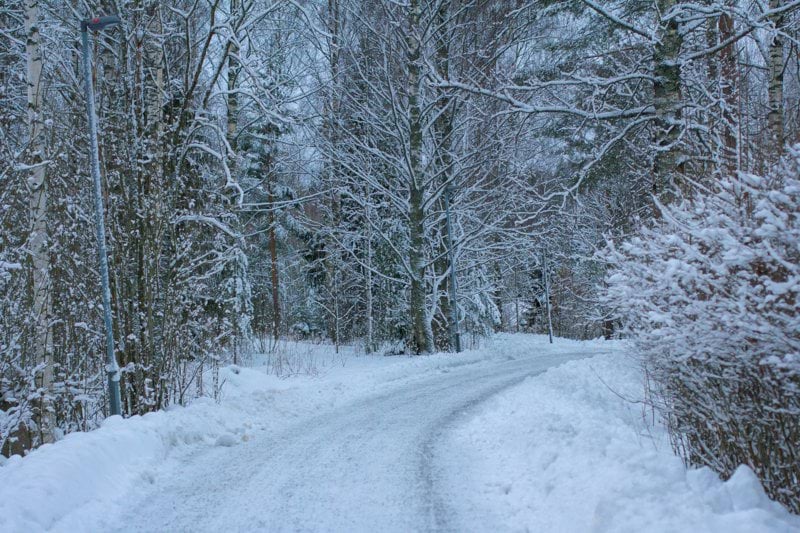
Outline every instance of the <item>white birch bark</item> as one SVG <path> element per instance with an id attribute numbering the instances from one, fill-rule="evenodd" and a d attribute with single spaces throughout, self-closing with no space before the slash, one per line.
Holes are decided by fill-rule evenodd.
<path id="1" fill-rule="evenodd" d="M 677 22 L 674 16 L 664 21 L 676 4 L 676 0 L 656 0 L 659 20 L 658 41 L 653 49 L 654 75 L 656 79 L 654 86 L 654 103 L 657 130 L 655 136 L 656 153 L 653 164 L 655 182 L 653 192 L 665 203 L 672 201 L 679 185 L 679 176 L 682 170 L 680 142 L 681 118 L 681 76 L 679 58 L 682 41 Z"/>
<path id="2" fill-rule="evenodd" d="M 28 245 L 30 250 L 32 266 L 33 311 L 35 318 L 33 350 L 36 364 L 43 367 L 37 374 L 36 384 L 43 392 L 37 419 L 41 441 L 50 443 L 53 439 L 52 408 L 48 397 L 53 378 L 53 348 L 50 322 L 52 311 L 50 288 L 47 218 L 48 199 L 46 177 L 46 165 L 44 160 L 45 142 L 43 131 L 41 82 L 42 78 L 42 60 L 40 44 L 39 19 L 39 0 L 27 0 L 25 6 L 27 81 L 27 115 L 29 135 L 29 148 L 32 165 L 31 175 L 28 181 L 31 228 Z"/>
<path id="3" fill-rule="evenodd" d="M 774 147 L 776 160 L 783 152 L 784 134 L 783 111 L 783 41 L 780 34 L 783 24 L 783 15 L 779 14 L 772 17 L 773 29 L 774 34 L 769 49 L 769 83 L 768 88 L 769 102 L 768 121 L 771 145 Z M 770 10 L 774 11 L 783 6 L 783 0 L 770 0 L 769 5 Z"/>

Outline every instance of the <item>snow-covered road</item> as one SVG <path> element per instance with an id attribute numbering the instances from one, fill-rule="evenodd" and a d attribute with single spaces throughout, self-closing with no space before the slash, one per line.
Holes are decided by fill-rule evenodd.
<path id="1" fill-rule="evenodd" d="M 696 531 L 714 533 L 781 533 L 800 530 L 800 519 L 768 499 L 752 471 L 743 466 L 726 482 L 707 468 L 687 470 L 671 450 L 667 431 L 642 404 L 643 378 L 636 362 L 618 342 L 557 340 L 552 346 L 544 336 L 499 335 L 477 350 L 426 357 L 364 357 L 353 354 L 337 355 L 325 345 L 288 345 L 280 349 L 312 373 L 279 380 L 258 357 L 250 368 L 223 367 L 221 402 L 202 397 L 186 406 L 129 418 L 111 417 L 98 430 L 71 434 L 26 456 L 0 461 L 0 532 L 213 532 L 224 531 L 421 532 L 430 531 L 611 533 Z"/>
<path id="2" fill-rule="evenodd" d="M 138 502 L 131 502 L 132 513 L 117 520 L 121 531 L 381 531 L 449 531 L 452 512 L 446 501 L 438 496 L 436 471 L 449 457 L 433 453 L 435 441 L 458 419 L 487 398 L 533 374 L 584 354 L 570 353 L 445 368 L 421 380 L 401 382 L 390 391 L 360 399 L 301 422 L 281 434 L 259 435 L 233 448 L 216 447 L 168 467 L 174 471 L 160 472 L 151 490 Z"/>

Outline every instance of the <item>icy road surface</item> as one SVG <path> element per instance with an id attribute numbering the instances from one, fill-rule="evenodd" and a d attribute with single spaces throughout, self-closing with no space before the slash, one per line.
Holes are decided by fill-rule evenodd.
<path id="1" fill-rule="evenodd" d="M 487 362 L 444 368 L 418 380 L 402 382 L 388 392 L 363 398 L 308 418 L 282 433 L 271 435 L 264 433 L 234 447 L 215 447 L 168 467 L 174 471 L 160 472 L 150 492 L 131 504 L 132 512 L 116 520 L 120 531 L 339 531 L 343 532 L 450 531 L 454 511 L 440 495 L 436 471 L 449 457 L 434 453 L 436 441 L 464 416 L 492 395 L 548 368 L 589 354 L 576 352 Z M 474 524 L 476 530 L 492 531 L 492 524 Z M 270 417 L 269 408 L 262 416 Z"/>

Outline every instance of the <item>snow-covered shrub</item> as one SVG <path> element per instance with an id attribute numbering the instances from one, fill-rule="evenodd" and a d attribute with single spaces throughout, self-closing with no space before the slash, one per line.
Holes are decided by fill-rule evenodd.
<path id="1" fill-rule="evenodd" d="M 800 148 L 798 144 L 769 177 L 746 175 L 721 180 L 712 190 L 679 205 L 662 208 L 664 218 L 621 246 L 611 245 L 608 301 L 615 309 L 643 360 L 653 385 L 652 398 L 665 417 L 677 452 L 691 465 L 709 465 L 727 479 L 741 463 L 754 469 L 770 496 L 800 513 L 800 266 Z"/>

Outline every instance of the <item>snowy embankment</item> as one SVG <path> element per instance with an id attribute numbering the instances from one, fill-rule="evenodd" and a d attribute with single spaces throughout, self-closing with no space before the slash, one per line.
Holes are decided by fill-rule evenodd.
<path id="1" fill-rule="evenodd" d="M 492 398 L 439 443 L 439 453 L 451 456 L 441 474 L 453 491 L 443 497 L 450 498 L 463 530 L 483 530 L 481 523 L 498 531 L 619 532 L 698 532 L 743 533 L 800 531 L 800 519 L 767 498 L 753 472 L 742 466 L 728 482 L 723 482 L 708 468 L 687 470 L 671 450 L 666 430 L 653 420 L 653 412 L 642 404 L 643 380 L 633 359 L 618 353 L 568 362 Z"/>
<path id="2" fill-rule="evenodd" d="M 199 496 L 196 506 L 233 504 L 229 509 L 206 509 L 226 523 L 253 529 L 245 503 L 261 495 L 286 493 L 281 487 L 261 487 L 239 502 L 239 488 L 248 486 L 248 479 L 235 477 L 230 488 L 210 474 L 226 459 L 229 466 L 244 462 L 242 474 L 267 476 L 256 485 L 285 476 L 300 476 L 290 484 L 297 493 L 304 478 L 312 479 L 317 459 L 322 473 L 332 466 L 324 461 L 348 459 L 341 470 L 363 484 L 362 464 L 372 464 L 370 458 L 348 457 L 349 448 L 376 454 L 374 465 L 409 460 L 398 471 L 414 473 L 418 442 L 401 442 L 427 434 L 425 416 L 396 417 L 420 399 L 431 410 L 458 395 L 449 386 L 469 387 L 504 367 L 524 368 L 528 361 L 559 361 L 608 351 L 613 354 L 568 362 L 468 409 L 438 434 L 433 453 L 436 497 L 445 498 L 453 513 L 447 519 L 469 531 L 722 531 L 786 531 L 800 528 L 800 521 L 767 500 L 746 469 L 725 484 L 707 470 L 685 472 L 679 460 L 672 455 L 662 429 L 644 424 L 641 406 L 624 401 L 604 385 L 631 399 L 641 397 L 641 383 L 633 364 L 614 343 L 557 340 L 551 347 L 542 336 L 502 335 L 483 348 L 462 354 L 413 358 L 336 356 L 327 347 L 300 345 L 288 348 L 304 368 L 317 369 L 316 375 L 280 379 L 266 373 L 265 368 L 224 368 L 222 402 L 200 399 L 188 406 L 128 419 L 111 418 L 97 431 L 73 434 L 52 445 L 45 445 L 24 458 L 14 457 L 0 466 L 0 531 L 42 531 L 159 530 L 177 510 L 153 511 L 146 503 L 171 487 L 170 478 L 185 477 L 192 488 L 185 497 Z M 381 422 L 398 433 L 387 436 L 396 446 L 373 446 L 344 440 L 376 439 L 365 426 L 381 431 Z M 302 456 L 271 466 L 272 442 L 300 451 Z M 331 450 L 330 456 L 302 453 L 303 436 L 313 448 L 320 437 Z M 320 436 L 307 434 L 321 415 L 332 423 Z M 290 506 L 266 518 L 277 520 L 297 510 Z M 268 514 L 266 504 L 253 500 L 254 514 Z M 376 405 L 375 422 L 360 419 L 371 412 L 366 405 Z M 367 513 L 363 506 L 348 506 L 348 513 Z M 381 492 L 380 482 L 375 481 L 366 491 Z M 137 528 L 129 515 L 145 516 Z M 239 522 L 226 520 L 224 513 L 239 515 Z M 318 508 L 325 503 L 311 498 L 307 503 Z M 187 520 L 197 528 L 197 516 L 190 513 Z M 410 512 L 399 500 L 397 512 Z M 175 504 L 191 510 L 190 501 Z M 234 500 L 222 498 L 228 491 Z"/>

